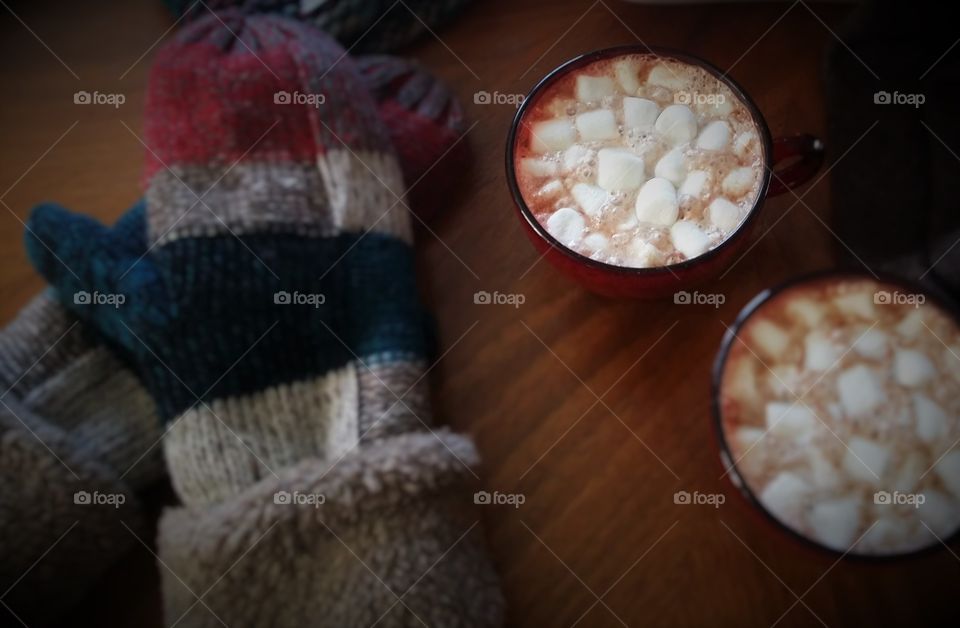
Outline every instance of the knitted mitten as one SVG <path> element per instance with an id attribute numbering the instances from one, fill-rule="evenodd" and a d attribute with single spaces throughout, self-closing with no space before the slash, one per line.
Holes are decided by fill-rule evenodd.
<path id="1" fill-rule="evenodd" d="M 144 535 L 135 493 L 160 477 L 163 467 L 158 445 L 161 434 L 153 403 L 135 377 L 91 331 L 57 303 L 50 293 L 43 293 L 26 306 L 0 334 L 0 535 L 3 559 L 0 563 L 0 590 L 5 591 L 0 616 L 15 615 L 27 625 L 40 625 L 56 616 L 82 597 L 85 592 L 122 553 L 138 543 L 133 534 Z"/>
<path id="2" fill-rule="evenodd" d="M 437 625 L 497 625 L 503 604 L 483 546 L 466 481 L 477 455 L 469 439 L 425 428 L 429 413 L 425 384 L 425 316 L 416 299 L 409 218 L 401 203 L 404 178 L 366 83 L 339 47 L 307 25 L 274 17 L 229 13 L 192 23 L 159 51 L 147 93 L 147 254 L 127 247 L 100 224 L 49 205 L 34 210 L 27 250 L 39 270 L 65 295 L 84 290 L 125 299 L 122 306 L 71 307 L 133 357 L 169 428 L 163 444 L 171 479 L 185 506 L 164 514 L 158 547 L 165 566 L 165 600 L 169 621 L 189 626 L 297 626 L 408 625 L 418 618 Z"/>
<path id="3" fill-rule="evenodd" d="M 213 9 L 242 6 L 245 10 L 276 13 L 312 23 L 336 39 L 345 47 L 354 52 L 383 52 L 399 48 L 442 26 L 458 14 L 467 0 L 407 0 L 403 4 L 392 0 L 208 0 L 205 4 Z M 207 15 L 206 7 L 193 0 L 166 0 L 166 4 L 179 16 L 188 10 L 197 18 Z"/>

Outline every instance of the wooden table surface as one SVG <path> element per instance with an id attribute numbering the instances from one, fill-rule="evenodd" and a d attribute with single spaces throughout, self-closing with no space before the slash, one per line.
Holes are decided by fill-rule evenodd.
<path id="1" fill-rule="evenodd" d="M 777 4 L 644 7 L 614 1 L 477 2 L 454 24 L 409 51 L 456 89 L 469 113 L 471 164 L 460 167 L 453 189 L 418 237 L 418 265 L 425 298 L 439 321 L 443 356 L 431 374 L 438 419 L 474 436 L 484 459 L 482 482 L 486 490 L 523 494 L 522 506 L 486 506 L 481 514 L 508 601 L 511 626 L 773 626 L 918 624 L 950 614 L 957 626 L 958 548 L 882 564 L 840 560 L 798 544 L 756 513 L 722 475 L 710 419 L 710 366 L 725 328 L 754 293 L 797 273 L 829 266 L 838 244 L 830 230 L 829 173 L 811 187 L 766 202 L 756 245 L 712 290 L 727 297 L 721 308 L 614 301 L 592 296 L 564 280 L 531 248 L 517 222 L 504 181 L 503 152 L 513 106 L 474 103 L 475 92 L 524 93 L 545 73 L 564 60 L 591 49 L 641 41 L 690 51 L 725 69 L 754 96 L 775 135 L 826 130 L 821 73 L 823 54 L 849 11 L 848 5 Z M 137 198 L 143 150 L 137 139 L 151 46 L 173 22 L 158 2 L 133 3 L 116 0 L 91 8 L 75 2 L 13 4 L 21 21 L 0 10 L 3 141 L 0 145 L 0 319 L 7 321 L 43 285 L 24 257 L 21 223 L 32 205 L 47 198 L 110 221 Z M 116 571 L 85 609 L 92 625 L 160 625 L 156 569 L 145 551 Z M 126 103 L 118 109 L 74 106 L 72 96 L 78 89 L 125 93 Z M 677 490 L 723 493 L 727 500 L 720 508 L 674 505 Z M 478 290 L 524 295 L 521 307 L 474 304 Z M 850 147 L 827 146 L 834 160 Z M 857 159 L 855 146 L 843 159 Z"/>

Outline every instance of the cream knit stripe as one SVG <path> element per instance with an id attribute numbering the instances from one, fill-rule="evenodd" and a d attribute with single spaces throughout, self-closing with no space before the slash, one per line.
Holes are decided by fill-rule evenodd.
<path id="1" fill-rule="evenodd" d="M 332 150 L 319 156 L 316 164 L 298 164 L 278 162 L 248 162 L 236 164 L 224 175 L 224 168 L 199 165 L 177 166 L 159 171 L 152 179 L 146 194 L 149 211 L 149 236 L 151 243 L 166 243 L 181 237 L 209 237 L 232 234 L 271 233 L 293 233 L 306 236 L 332 236 L 346 231 L 361 232 L 369 229 L 411 242 L 410 220 L 405 206 L 396 199 L 404 193 L 402 173 L 394 155 L 373 151 Z"/>
<path id="2" fill-rule="evenodd" d="M 422 360 L 402 360 L 392 361 L 370 360 L 358 368 L 360 398 L 359 429 L 364 441 L 371 441 L 406 432 L 424 429 L 432 424 L 428 382 L 423 376 L 427 364 Z"/>
<path id="3" fill-rule="evenodd" d="M 218 502 L 235 495 L 259 480 L 292 465 L 305 458 L 336 459 L 356 444 L 358 435 L 358 379 L 355 365 L 349 365 L 314 378 L 272 387 L 247 396 L 213 400 L 207 406 L 198 404 L 176 419 L 165 436 L 163 448 L 174 487 L 186 504 L 199 504 Z"/>
<path id="4" fill-rule="evenodd" d="M 267 478 L 231 500 L 205 508 L 168 509 L 160 522 L 158 548 L 162 560 L 194 591 L 210 591 L 203 601 L 229 626 L 324 627 L 363 626 L 406 627 L 422 624 L 449 627 L 501 626 L 504 604 L 477 520 L 469 474 L 464 465 L 476 465 L 477 453 L 468 439 L 439 430 L 436 435 L 423 432 L 402 435 L 359 447 L 332 469 L 313 459 L 281 472 L 281 479 Z M 167 622 L 174 622 L 196 601 L 173 576 L 164 575 L 164 597 Z M 192 628 L 222 625 L 208 610 L 193 608 L 181 623 Z M 274 496 L 280 491 L 325 497 L 323 505 L 276 503 Z M 399 595 L 406 593 L 400 605 L 384 585 Z"/>

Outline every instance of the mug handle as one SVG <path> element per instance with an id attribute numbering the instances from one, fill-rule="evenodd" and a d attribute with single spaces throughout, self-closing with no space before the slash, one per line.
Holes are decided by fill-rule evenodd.
<path id="1" fill-rule="evenodd" d="M 800 134 L 796 135 L 778 138 L 773 141 L 773 172 L 766 196 L 775 196 L 800 186 L 810 180 L 821 167 L 824 160 L 824 145 L 820 139 L 810 134 Z M 797 158 L 795 162 L 782 168 L 777 167 L 784 161 Z"/>

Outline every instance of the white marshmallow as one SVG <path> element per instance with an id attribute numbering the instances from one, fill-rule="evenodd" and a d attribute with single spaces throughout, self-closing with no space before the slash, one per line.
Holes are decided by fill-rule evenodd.
<path id="1" fill-rule="evenodd" d="M 668 143 L 675 145 L 689 142 L 696 136 L 697 128 L 696 120 L 692 111 L 684 105 L 675 105 L 667 106 L 661 113 L 655 123 L 655 130 L 664 137 Z"/>
<path id="2" fill-rule="evenodd" d="M 571 246 L 577 243 L 581 239 L 585 224 L 584 217 L 576 210 L 572 208 L 567 207 L 559 209 L 550 216 L 546 222 L 546 229 L 551 235 L 562 243 L 567 246 Z"/>
<path id="3" fill-rule="evenodd" d="M 632 267 L 641 268 L 648 268 L 662 265 L 664 260 L 662 252 L 650 243 L 642 241 L 638 241 L 633 244 L 630 258 L 627 260 L 627 264 Z"/>
<path id="4" fill-rule="evenodd" d="M 533 177 L 547 177 L 556 176 L 558 169 L 558 164 L 552 161 L 534 158 L 525 158 L 521 160 L 520 168 L 523 173 Z"/>
<path id="5" fill-rule="evenodd" d="M 700 197 L 706 185 L 709 175 L 708 171 L 698 170 L 691 172 L 687 175 L 679 189 L 680 196 L 686 195 L 694 197 Z"/>
<path id="6" fill-rule="evenodd" d="M 708 214 L 710 222 L 726 234 L 730 233 L 740 224 L 740 209 L 737 205 L 722 197 L 717 197 L 712 201 L 708 207 Z"/>
<path id="7" fill-rule="evenodd" d="M 890 517 L 881 517 L 863 536 L 857 547 L 870 549 L 877 553 L 884 553 L 902 549 L 904 550 L 911 549 L 908 543 L 909 527 L 907 521 L 900 517 L 894 516 Z"/>
<path id="8" fill-rule="evenodd" d="M 572 172 L 579 166 L 587 161 L 590 155 L 591 150 L 579 144 L 574 144 L 564 151 L 562 158 L 563 168 L 565 172 Z"/>
<path id="9" fill-rule="evenodd" d="M 584 212 L 589 216 L 594 217 L 598 217 L 603 205 L 609 200 L 609 195 L 601 188 L 591 185 L 583 183 L 577 183 L 572 188 L 571 193 L 574 199 Z"/>
<path id="10" fill-rule="evenodd" d="M 790 342 L 790 337 L 781 327 L 770 321 L 765 319 L 761 319 L 756 321 L 749 326 L 749 335 L 755 348 L 767 358 L 779 359 L 785 351 Z"/>
<path id="11" fill-rule="evenodd" d="M 749 450 L 754 449 L 766 435 L 765 430 L 745 427 L 739 429 L 735 432 L 734 437 L 740 452 L 743 454 Z"/>
<path id="12" fill-rule="evenodd" d="M 942 457 L 936 465 L 935 469 L 945 488 L 949 490 L 955 498 L 960 499 L 960 450 L 953 450 Z"/>
<path id="13" fill-rule="evenodd" d="M 571 121 L 560 119 L 555 119 L 538 122 L 532 125 L 531 130 L 532 137 L 531 148 L 536 152 L 541 153 L 564 150 L 576 141 L 576 131 Z"/>
<path id="14" fill-rule="evenodd" d="M 811 493 L 811 486 L 799 476 L 791 472 L 786 471 L 780 473 L 766 485 L 760 494 L 760 501 L 773 515 L 785 523 L 795 523 L 799 515 L 804 510 L 804 503 Z"/>
<path id="15" fill-rule="evenodd" d="M 600 233 L 594 232 L 589 234 L 584 238 L 583 242 L 586 247 L 592 251 L 596 252 L 605 249 L 609 242 L 607 237 Z"/>
<path id="16" fill-rule="evenodd" d="M 894 355 L 894 374 L 897 382 L 906 387 L 913 387 L 921 385 L 930 379 L 937 373 L 933 364 L 925 354 L 916 350 L 902 349 L 896 351 Z"/>
<path id="17" fill-rule="evenodd" d="M 597 141 L 615 139 L 619 137 L 619 133 L 615 117 L 612 111 L 607 109 L 599 109 L 583 113 L 576 116 L 575 123 L 581 139 L 585 141 Z"/>
<path id="18" fill-rule="evenodd" d="M 812 371 L 824 371 L 834 366 L 844 353 L 843 348 L 837 344 L 829 340 L 823 332 L 817 331 L 812 331 L 805 338 L 804 364 L 806 369 Z"/>
<path id="19" fill-rule="evenodd" d="M 925 443 L 934 443 L 946 434 L 948 427 L 948 418 L 944 410 L 934 401 L 925 395 L 916 392 L 912 397 L 914 415 L 916 422 L 916 429 L 918 437 Z"/>
<path id="20" fill-rule="evenodd" d="M 741 167 L 733 170 L 722 180 L 721 187 L 724 193 L 733 198 L 738 198 L 750 191 L 753 187 L 756 177 L 754 169 L 749 167 Z"/>
<path id="21" fill-rule="evenodd" d="M 814 504 L 807 518 L 813 537 L 822 544 L 832 549 L 843 552 L 849 549 L 852 543 L 856 542 L 861 523 L 860 510 L 863 502 L 859 497 L 849 496 L 820 502 Z"/>
<path id="22" fill-rule="evenodd" d="M 700 133 L 697 139 L 697 146 L 706 150 L 719 150 L 723 148 L 728 144 L 730 136 L 730 126 L 724 121 L 717 120 L 706 125 Z"/>
<path id="23" fill-rule="evenodd" d="M 680 185 L 684 180 L 686 173 L 686 167 L 684 162 L 682 149 L 678 147 L 670 150 L 658 161 L 655 167 L 655 176 L 666 179 L 676 186 Z"/>
<path id="24" fill-rule="evenodd" d="M 810 470 L 809 479 L 820 490 L 829 490 L 838 486 L 840 482 L 841 474 L 832 461 L 827 458 L 819 447 L 812 446 L 802 448 L 806 453 L 806 459 Z"/>
<path id="25" fill-rule="evenodd" d="M 811 299 L 802 297 L 797 297 L 789 300 L 785 308 L 788 315 L 799 322 L 809 327 L 816 327 L 822 319 L 825 313 L 823 306 Z"/>
<path id="26" fill-rule="evenodd" d="M 854 351 L 864 357 L 875 359 L 881 359 L 886 355 L 887 349 L 887 336 L 884 332 L 874 328 L 871 328 L 861 334 L 853 347 Z"/>
<path id="27" fill-rule="evenodd" d="M 688 83 L 684 78 L 672 69 L 663 64 L 659 64 L 651 69 L 647 78 L 647 83 L 653 85 L 664 87 L 671 90 L 676 90 L 687 87 Z"/>
<path id="28" fill-rule="evenodd" d="M 612 78 L 606 77 L 598 77 L 581 74 L 576 77 L 575 95 L 578 100 L 584 102 L 593 102 L 598 101 L 607 96 L 612 96 L 616 91 L 616 86 Z"/>
<path id="29" fill-rule="evenodd" d="M 925 329 L 924 325 L 925 317 L 923 310 L 919 309 L 915 309 L 905 316 L 896 327 L 897 333 L 905 338 L 912 339 L 919 335 Z"/>
<path id="30" fill-rule="evenodd" d="M 681 220 L 675 223 L 671 228 L 670 233 L 671 241 L 675 249 L 681 253 L 688 259 L 692 259 L 704 253 L 710 248 L 711 242 L 708 236 L 692 221 Z"/>
<path id="31" fill-rule="evenodd" d="M 652 129 L 657 119 L 660 110 L 657 104 L 650 100 L 642 98 L 628 96 L 623 98 L 623 118 L 625 127 L 644 131 Z"/>
<path id="32" fill-rule="evenodd" d="M 765 418 L 767 427 L 772 433 L 785 438 L 795 438 L 802 437 L 810 433 L 816 426 L 818 421 L 813 412 L 799 402 L 795 404 L 786 402 L 768 402 L 765 408 Z"/>
<path id="33" fill-rule="evenodd" d="M 751 131 L 740 133 L 735 139 L 733 145 L 733 150 L 736 155 L 742 158 L 746 157 L 754 144 L 758 139 L 757 135 Z"/>
<path id="34" fill-rule="evenodd" d="M 931 489 L 923 491 L 924 503 L 918 506 L 917 513 L 922 521 L 940 538 L 944 539 L 955 531 L 960 523 L 960 504 L 941 492 Z"/>
<path id="35" fill-rule="evenodd" d="M 707 98 L 697 104 L 697 108 L 703 118 L 722 118 L 728 116 L 733 110 L 733 98 L 725 92 L 718 82 L 712 94 L 708 94 L 713 98 Z"/>
<path id="36" fill-rule="evenodd" d="M 646 182 L 640 189 L 635 204 L 635 212 L 639 221 L 666 226 L 674 224 L 679 214 L 679 206 L 674 186 L 666 179 L 655 177 Z"/>
<path id="37" fill-rule="evenodd" d="M 549 199 L 554 198 L 560 195 L 564 191 L 563 184 L 558 180 L 553 180 L 542 186 L 536 193 L 537 197 Z"/>
<path id="38" fill-rule="evenodd" d="M 861 417 L 866 416 L 874 409 L 888 399 L 886 393 L 879 378 L 873 370 L 861 364 L 849 368 L 841 373 L 837 378 L 837 386 L 840 401 L 846 415 L 852 417 Z"/>
<path id="39" fill-rule="evenodd" d="M 873 485 L 880 485 L 890 460 L 890 449 L 886 446 L 854 435 L 848 442 L 848 447 L 844 459 L 844 470 L 855 478 Z"/>
<path id="40" fill-rule="evenodd" d="M 835 306 L 842 312 L 850 316 L 859 317 L 872 321 L 876 320 L 876 315 L 873 294 L 865 291 L 857 291 L 835 297 L 834 302 Z"/>
<path id="41" fill-rule="evenodd" d="M 598 151 L 598 185 L 607 190 L 632 190 L 640 187 L 645 180 L 645 165 L 643 159 L 631 152 L 621 149 L 605 148 Z"/>
<path id="42" fill-rule="evenodd" d="M 624 92 L 628 95 L 633 95 L 637 93 L 641 86 L 639 79 L 639 65 L 632 59 L 627 58 L 618 60 L 613 64 L 614 72 L 617 81 Z"/>

